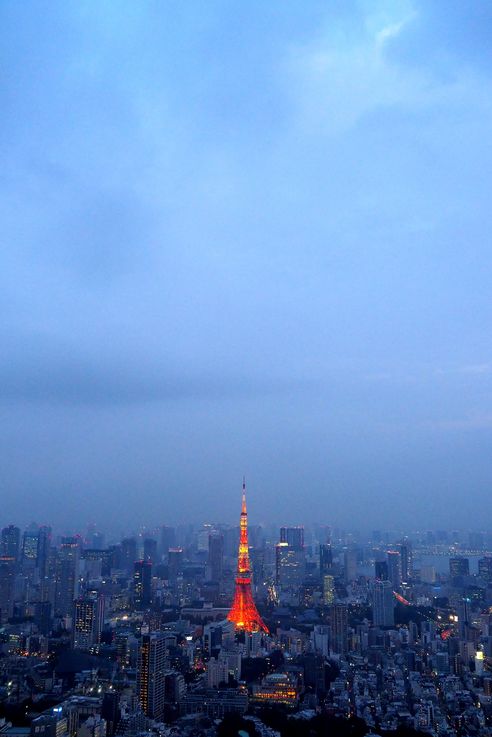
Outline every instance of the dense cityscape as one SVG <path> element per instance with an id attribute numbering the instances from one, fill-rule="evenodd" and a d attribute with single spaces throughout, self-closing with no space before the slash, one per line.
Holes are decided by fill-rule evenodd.
<path id="1" fill-rule="evenodd" d="M 140 735 L 215 735 L 236 734 L 265 735 L 324 734 L 327 728 L 334 734 L 426 735 L 452 737 L 492 734 L 492 533 L 455 531 L 372 532 L 368 537 L 324 525 L 263 527 L 248 522 L 246 489 L 243 483 L 240 524 L 164 525 L 142 529 L 117 541 L 106 539 L 102 525 L 91 524 L 80 534 L 58 537 L 49 526 L 30 525 L 25 531 L 10 523 L 1 530 L 0 585 L 0 734 L 4 737 L 136 737 Z"/>
<path id="2" fill-rule="evenodd" d="M 492 0 L 0 0 L 0 737 L 492 737 Z"/>

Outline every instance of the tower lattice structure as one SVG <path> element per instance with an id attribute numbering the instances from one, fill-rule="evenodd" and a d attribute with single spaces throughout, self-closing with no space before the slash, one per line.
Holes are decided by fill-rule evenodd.
<path id="1" fill-rule="evenodd" d="M 228 615 L 228 620 L 234 623 L 236 628 L 248 632 L 254 632 L 263 631 L 268 634 L 268 630 L 261 617 L 254 602 L 251 587 L 251 571 L 249 555 L 247 520 L 246 495 L 245 483 L 243 480 L 242 495 L 242 503 L 240 521 L 240 535 L 237 572 L 235 583 L 235 591 L 232 606 Z"/>

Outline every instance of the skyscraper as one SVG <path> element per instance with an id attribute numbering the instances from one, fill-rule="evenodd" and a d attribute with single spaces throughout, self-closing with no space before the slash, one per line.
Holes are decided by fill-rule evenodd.
<path id="1" fill-rule="evenodd" d="M 413 574 L 413 560 L 412 545 L 411 541 L 405 538 L 398 547 L 401 560 L 401 580 L 406 583 L 409 582 Z"/>
<path id="2" fill-rule="evenodd" d="M 333 554 L 330 542 L 324 544 L 320 544 L 319 551 L 319 557 L 320 577 L 322 581 L 325 575 L 332 575 L 333 571 Z"/>
<path id="3" fill-rule="evenodd" d="M 356 580 L 357 576 L 357 551 L 353 548 L 347 548 L 344 552 L 344 573 L 346 584 Z"/>
<path id="4" fill-rule="evenodd" d="M 177 584 L 179 577 L 182 576 L 184 565 L 184 553 L 182 547 L 170 548 L 168 551 L 168 576 L 170 584 L 175 587 Z"/>
<path id="5" fill-rule="evenodd" d="M 158 720 L 162 717 L 164 709 L 165 691 L 165 677 L 167 668 L 166 655 L 166 642 L 165 635 L 158 633 L 151 633 L 142 636 L 138 654 L 137 685 L 137 695 L 141 708 L 147 717 Z"/>
<path id="6" fill-rule="evenodd" d="M 326 605 L 332 605 L 335 600 L 335 578 L 331 575 L 327 574 L 323 576 L 322 585 L 323 583 L 323 603 Z"/>
<path id="7" fill-rule="evenodd" d="M 38 541 L 37 562 L 40 578 L 43 579 L 48 575 L 48 564 L 50 552 L 51 540 L 51 528 L 47 526 L 40 526 L 38 533 Z"/>
<path id="8" fill-rule="evenodd" d="M 379 560 L 381 561 L 375 561 L 375 579 L 381 580 L 388 581 L 389 577 L 388 562 Z"/>
<path id="9" fill-rule="evenodd" d="M 102 595 L 95 594 L 76 599 L 74 603 L 74 608 L 72 637 L 73 647 L 76 649 L 88 649 L 99 643 L 103 624 L 104 612 L 104 600 Z"/>
<path id="10" fill-rule="evenodd" d="M 121 543 L 121 563 L 122 567 L 128 574 L 132 573 L 134 568 L 134 564 L 137 559 L 137 546 L 135 538 L 124 538 Z"/>
<path id="11" fill-rule="evenodd" d="M 75 537 L 64 537 L 59 551 L 57 555 L 56 566 L 55 589 L 55 613 L 61 616 L 72 614 L 73 602 L 78 594 L 79 554 L 79 538 Z"/>
<path id="12" fill-rule="evenodd" d="M 163 558 L 167 559 L 169 549 L 176 545 L 176 541 L 175 528 L 167 526 L 161 526 L 160 545 L 160 553 Z"/>
<path id="13" fill-rule="evenodd" d="M 254 602 L 251 589 L 251 571 L 249 559 L 249 554 L 245 481 L 243 481 L 241 514 L 240 519 L 240 535 L 237 572 L 234 597 L 231 609 L 228 615 L 228 620 L 233 622 L 236 628 L 249 632 L 262 630 L 268 634 L 268 629 L 263 622 Z"/>
<path id="14" fill-rule="evenodd" d="M 208 579 L 211 581 L 220 582 L 222 578 L 223 566 L 223 552 L 224 542 L 222 534 L 218 532 L 213 532 L 209 534 L 208 543 L 208 562 L 207 569 Z"/>
<path id="15" fill-rule="evenodd" d="M 150 605 L 152 596 L 152 564 L 146 560 L 142 560 L 134 562 L 134 575 L 133 579 L 134 587 L 134 604 L 137 609 L 144 609 Z"/>
<path id="16" fill-rule="evenodd" d="M 450 576 L 453 578 L 458 578 L 470 575 L 469 574 L 469 559 L 464 557 L 454 557 L 449 559 L 449 566 Z"/>
<path id="17" fill-rule="evenodd" d="M 39 540 L 39 533 L 38 529 L 29 529 L 24 532 L 22 550 L 22 560 L 23 566 L 35 567 L 37 563 Z"/>
<path id="18" fill-rule="evenodd" d="M 14 587 L 16 571 L 16 559 L 12 556 L 5 556 L 0 556 L 0 622 L 4 624 L 12 614 L 13 606 Z"/>
<path id="19" fill-rule="evenodd" d="M 282 589 L 298 589 L 302 584 L 305 574 L 305 554 L 303 549 L 292 547 L 286 542 L 279 542 L 276 546 L 276 583 Z"/>
<path id="20" fill-rule="evenodd" d="M 300 526 L 296 526 L 292 527 L 280 527 L 280 543 L 287 543 L 291 549 L 298 550 L 304 550 L 304 527 Z"/>
<path id="21" fill-rule="evenodd" d="M 394 602 L 393 587 L 391 582 L 387 580 L 376 580 L 373 585 L 372 598 L 373 624 L 377 626 L 394 626 Z"/>
<path id="22" fill-rule="evenodd" d="M 387 550 L 388 576 L 393 586 L 394 590 L 399 590 L 401 586 L 401 557 L 399 551 L 395 550 Z"/>
<path id="23" fill-rule="evenodd" d="M 330 610 L 331 645 L 331 649 L 336 653 L 342 654 L 348 652 L 348 608 L 346 604 L 338 603 L 332 606 Z"/>
<path id="24" fill-rule="evenodd" d="M 144 541 L 144 553 L 143 557 L 145 561 L 149 561 L 151 563 L 155 564 L 158 562 L 157 553 L 157 540 L 150 538 L 146 538 Z"/>
<path id="25" fill-rule="evenodd" d="M 17 562 L 19 558 L 20 546 L 20 529 L 12 524 L 7 527 L 2 529 L 0 540 L 0 555 L 5 557 L 12 558 Z"/>
<path id="26" fill-rule="evenodd" d="M 492 583 L 492 557 L 488 556 L 481 558 L 478 562 L 478 571 L 479 575 L 482 579 L 488 583 Z"/>

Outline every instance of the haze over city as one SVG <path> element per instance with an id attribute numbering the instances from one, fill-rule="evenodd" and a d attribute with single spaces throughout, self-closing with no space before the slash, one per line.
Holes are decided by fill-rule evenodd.
<path id="1" fill-rule="evenodd" d="M 96 518 L 118 532 L 143 524 L 215 521 L 236 522 L 243 473 L 248 479 L 250 514 L 255 523 L 326 523 L 348 528 L 440 528 L 481 529 L 492 510 L 491 208 L 492 150 L 491 30 L 492 6 L 488 2 L 453 3 L 441 1 L 252 2 L 49 2 L 0 2 L 0 192 L 1 222 L 0 277 L 1 524 L 39 522 L 71 530 Z"/>

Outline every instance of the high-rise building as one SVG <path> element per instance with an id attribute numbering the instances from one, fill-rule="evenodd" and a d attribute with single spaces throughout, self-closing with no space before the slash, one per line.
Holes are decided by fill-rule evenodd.
<path id="1" fill-rule="evenodd" d="M 291 549 L 302 551 L 304 548 L 304 527 L 300 526 L 296 526 L 292 527 L 280 527 L 280 543 L 287 543 Z"/>
<path id="2" fill-rule="evenodd" d="M 157 551 L 157 540 L 150 538 L 144 539 L 144 552 L 143 556 L 144 560 L 148 561 L 153 564 L 155 564 L 158 562 Z"/>
<path id="3" fill-rule="evenodd" d="M 348 650 L 348 608 L 346 604 L 340 603 L 332 605 L 330 612 L 331 647 L 334 653 L 345 654 Z"/>
<path id="4" fill-rule="evenodd" d="M 134 575 L 133 579 L 134 587 L 134 604 L 137 609 L 143 609 L 150 606 L 152 598 L 152 564 L 148 561 L 142 560 L 134 562 Z"/>
<path id="5" fill-rule="evenodd" d="M 235 583 L 235 590 L 233 602 L 227 618 L 234 624 L 237 629 L 247 632 L 254 632 L 262 630 L 268 634 L 268 630 L 261 617 L 254 602 L 251 587 L 251 570 L 249 558 L 249 551 L 247 521 L 246 494 L 245 484 L 243 480 L 242 497 L 242 504 L 240 520 L 240 535 L 237 571 Z"/>
<path id="6" fill-rule="evenodd" d="M 222 580 L 223 568 L 223 556 L 224 542 L 222 534 L 219 532 L 213 532 L 209 535 L 208 542 L 208 557 L 207 574 L 209 580 L 219 582 Z"/>
<path id="7" fill-rule="evenodd" d="M 60 549 L 57 555 L 56 563 L 55 586 L 55 613 L 61 616 L 72 615 L 73 603 L 78 594 L 79 559 L 80 549 L 79 545 L 80 541 L 78 537 L 63 537 Z"/>
<path id="8" fill-rule="evenodd" d="M 12 614 L 14 601 L 14 588 L 16 572 L 16 559 L 12 556 L 4 556 L 0 556 L 0 622 L 5 623 Z"/>
<path id="9" fill-rule="evenodd" d="M 72 640 L 74 649 L 82 649 L 87 650 L 99 643 L 104 617 L 104 600 L 102 594 L 95 594 L 76 599 L 74 603 L 73 625 L 72 632 Z"/>
<path id="10" fill-rule="evenodd" d="M 168 551 L 168 575 L 169 581 L 172 586 L 176 586 L 179 577 L 182 576 L 184 567 L 184 553 L 182 547 L 170 548 Z"/>
<path id="11" fill-rule="evenodd" d="M 332 605 L 335 600 L 335 580 L 333 576 L 327 574 L 323 576 L 323 603 L 326 605 Z"/>
<path id="12" fill-rule="evenodd" d="M 167 669 L 166 652 L 166 639 L 164 634 L 156 633 L 142 635 L 138 656 L 137 683 L 137 696 L 142 710 L 146 716 L 153 719 L 160 720 L 163 714 L 165 699 L 165 678 Z"/>
<path id="13" fill-rule="evenodd" d="M 393 586 L 390 580 L 376 580 L 373 585 L 372 596 L 373 624 L 376 626 L 394 626 L 394 601 Z"/>
<path id="14" fill-rule="evenodd" d="M 101 708 L 101 717 L 107 722 L 107 733 L 108 737 L 112 737 L 115 733 L 120 717 L 120 693 L 113 691 L 107 691 L 103 697 Z"/>
<path id="15" fill-rule="evenodd" d="M 137 559 L 137 546 L 136 539 L 132 537 L 133 538 L 126 538 L 121 541 L 121 563 L 122 567 L 128 574 L 132 573 L 134 568 L 134 564 Z"/>
<path id="16" fill-rule="evenodd" d="M 203 525 L 202 529 L 198 533 L 196 537 L 197 551 L 199 553 L 208 553 L 209 545 L 209 537 L 213 530 L 213 526 L 207 523 Z"/>
<path id="17" fill-rule="evenodd" d="M 37 563 L 39 540 L 39 534 L 38 529 L 29 529 L 24 532 L 22 550 L 22 564 L 32 567 L 36 567 Z"/>
<path id="18" fill-rule="evenodd" d="M 169 549 L 176 547 L 176 539 L 175 528 L 167 526 L 161 526 L 160 546 L 160 550 L 161 556 L 165 559 L 167 559 Z"/>
<path id="19" fill-rule="evenodd" d="M 30 736 L 32 737 L 65 737 L 68 732 L 68 723 L 67 719 L 63 714 L 61 709 L 51 714 L 42 714 L 31 721 Z"/>
<path id="20" fill-rule="evenodd" d="M 413 575 L 413 559 L 412 544 L 409 539 L 405 538 L 398 547 L 398 550 L 400 554 L 401 564 L 401 580 L 406 583 L 410 581 Z"/>
<path id="21" fill-rule="evenodd" d="M 10 525 L 2 529 L 0 539 L 0 554 L 2 557 L 13 558 L 16 562 L 19 560 L 20 544 L 20 529 L 14 525 Z"/>
<path id="22" fill-rule="evenodd" d="M 47 526 L 41 526 L 38 531 L 38 541 L 37 562 L 40 579 L 44 579 L 48 574 L 48 566 L 50 553 L 51 539 L 51 528 Z"/>
<path id="23" fill-rule="evenodd" d="M 42 635 L 48 636 L 51 632 L 52 628 L 52 604 L 48 601 L 42 601 L 36 603 L 34 607 L 34 621 Z"/>
<path id="24" fill-rule="evenodd" d="M 487 556 L 482 558 L 478 562 L 478 571 L 479 575 L 484 581 L 488 583 L 492 583 L 492 556 Z"/>
<path id="25" fill-rule="evenodd" d="M 357 551 L 353 548 L 347 548 L 344 552 L 344 575 L 346 583 L 349 583 L 357 579 Z"/>
<path id="26" fill-rule="evenodd" d="M 320 577 L 322 581 L 325 575 L 333 575 L 333 555 L 332 548 L 330 543 L 325 543 L 320 545 L 319 550 L 319 557 Z"/>
<path id="27" fill-rule="evenodd" d="M 394 590 L 399 590 L 401 587 L 402 574 L 401 571 L 401 557 L 399 551 L 395 550 L 387 550 L 388 576 L 393 586 Z"/>
<path id="28" fill-rule="evenodd" d="M 470 575 L 469 574 L 469 559 L 467 558 L 458 556 L 449 559 L 449 569 L 451 578 L 458 578 Z"/>
<path id="29" fill-rule="evenodd" d="M 297 589 L 301 586 L 305 576 L 305 554 L 304 549 L 291 547 L 287 542 L 280 541 L 276 546 L 276 583 L 282 589 Z"/>
<path id="30" fill-rule="evenodd" d="M 376 579 L 385 581 L 389 580 L 388 561 L 375 561 L 375 577 Z"/>

